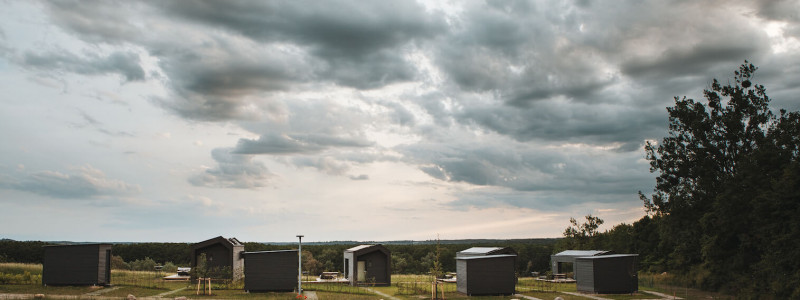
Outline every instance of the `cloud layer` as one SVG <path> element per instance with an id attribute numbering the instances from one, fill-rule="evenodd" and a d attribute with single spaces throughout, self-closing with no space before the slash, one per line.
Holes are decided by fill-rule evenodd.
<path id="1" fill-rule="evenodd" d="M 323 207 L 327 201 L 377 209 L 403 207 L 402 212 L 432 206 L 451 213 L 498 214 L 505 208 L 558 212 L 591 211 L 601 205 L 629 212 L 640 206 L 635 192 L 650 189 L 654 181 L 643 158 L 642 144 L 666 135 L 666 110 L 674 96 L 700 97 L 712 78 L 726 80 L 745 59 L 761 66 L 756 79 L 766 85 L 776 107 L 799 110 L 800 20 L 797 1 L 622 1 L 611 3 L 584 1 L 477 1 L 473 2 L 389 1 L 233 1 L 45 1 L 34 4 L 11 3 L 0 20 L 0 71 L 9 95 L 0 114 L 2 129 L 24 124 L 25 130 L 4 132 L 14 140 L 0 147 L 0 167 L 37 163 L 40 170 L 63 170 L 75 165 L 87 166 L 63 171 L 22 172 L 18 177 L 3 174 L 2 189 L 60 199 L 87 199 L 126 195 L 153 206 L 186 205 L 231 201 L 206 215 L 256 213 L 301 214 L 282 203 L 289 199 L 315 207 L 308 216 L 349 216 L 345 208 Z M 403 223 L 421 212 L 394 215 L 386 210 L 384 218 Z M 31 149 L 63 149 L 64 162 Z M 122 179 L 110 179 L 98 170 L 129 169 Z M 112 95 L 114 105 L 96 95 Z"/>

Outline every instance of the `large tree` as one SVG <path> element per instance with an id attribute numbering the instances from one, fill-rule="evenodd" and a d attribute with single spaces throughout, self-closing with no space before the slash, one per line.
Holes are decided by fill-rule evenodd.
<path id="1" fill-rule="evenodd" d="M 735 73 L 733 81 L 723 85 L 715 79 L 708 90 L 704 90 L 705 103 L 685 98 L 675 98 L 675 106 L 669 108 L 669 135 L 659 142 L 648 142 L 645 147 L 652 171 L 658 173 L 655 189 L 650 197 L 641 195 L 647 211 L 661 219 L 662 248 L 672 249 L 668 261 L 671 269 L 692 273 L 698 284 L 711 288 L 722 288 L 737 292 L 755 292 L 764 291 L 787 296 L 800 291 L 796 287 L 773 288 L 763 279 L 752 280 L 752 274 L 762 271 L 758 267 L 774 267 L 782 259 L 774 258 L 775 263 L 764 263 L 773 250 L 770 246 L 799 249 L 797 230 L 786 228 L 782 224 L 797 223 L 798 203 L 796 188 L 788 188 L 792 182 L 797 182 L 798 150 L 800 143 L 800 113 L 781 111 L 776 115 L 770 108 L 765 86 L 753 83 L 756 67 L 746 62 Z M 794 266 L 794 274 L 782 274 L 789 277 L 800 275 Z M 776 239 L 782 240 L 780 245 L 775 244 Z"/>

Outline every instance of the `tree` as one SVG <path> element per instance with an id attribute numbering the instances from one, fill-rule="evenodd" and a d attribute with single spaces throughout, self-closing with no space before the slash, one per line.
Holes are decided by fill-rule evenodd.
<path id="1" fill-rule="evenodd" d="M 314 258 L 312 253 L 307 250 L 303 250 L 302 255 L 302 262 L 303 270 L 307 272 L 310 275 L 320 275 L 323 270 L 323 264 L 319 261 Z"/>
<path id="2" fill-rule="evenodd" d="M 432 294 L 434 299 L 439 299 L 439 283 L 438 279 L 443 278 L 444 276 L 444 272 L 440 261 L 441 251 L 440 241 L 437 235 L 435 252 L 435 256 L 430 272 L 432 276 L 432 286 L 433 284 Z"/>
<path id="3" fill-rule="evenodd" d="M 573 218 L 570 218 L 570 226 L 566 228 L 563 234 L 566 243 L 565 248 L 578 249 L 590 248 L 594 246 L 593 239 L 598 233 L 598 227 L 604 223 L 604 221 L 598 217 L 595 217 L 590 214 L 585 217 L 586 221 L 582 224 L 578 224 L 577 220 Z"/>
<path id="4" fill-rule="evenodd" d="M 760 278 L 754 280 L 742 274 L 752 274 L 768 252 L 777 250 L 766 247 L 774 241 L 776 232 L 784 232 L 796 241 L 800 238 L 789 231 L 772 231 L 788 218 L 795 219 L 797 215 L 788 215 L 774 211 L 797 212 L 799 202 L 795 200 L 781 200 L 781 195 L 775 195 L 776 181 L 792 182 L 794 174 L 789 169 L 797 163 L 800 140 L 800 114 L 781 110 L 778 118 L 770 109 L 766 88 L 753 82 L 756 67 L 746 61 L 734 74 L 734 80 L 725 85 L 714 79 L 709 89 L 704 91 L 706 104 L 685 98 L 675 98 L 675 106 L 668 108 L 669 120 L 668 136 L 659 143 L 647 142 L 645 149 L 651 172 L 658 172 L 655 189 L 649 197 L 640 192 L 640 196 L 649 215 L 656 217 L 660 220 L 661 249 L 670 249 L 668 264 L 669 269 L 685 272 L 697 271 L 696 284 L 708 288 L 721 288 L 739 294 L 773 289 Z M 790 295 L 793 288 L 783 287 L 779 294 Z M 790 245 L 798 247 L 797 241 L 778 246 L 783 250 Z M 776 213 L 784 219 L 775 219 Z"/>

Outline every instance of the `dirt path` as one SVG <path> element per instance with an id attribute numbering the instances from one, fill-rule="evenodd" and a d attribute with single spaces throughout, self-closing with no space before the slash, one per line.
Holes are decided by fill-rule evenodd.
<path id="1" fill-rule="evenodd" d="M 115 287 L 107 288 L 103 288 L 95 291 L 84 294 L 86 296 L 99 296 L 102 294 L 107 293 L 112 291 L 117 290 L 121 288 L 121 286 L 117 286 Z"/>
<path id="2" fill-rule="evenodd" d="M 638 292 L 646 293 L 661 297 L 662 299 L 677 300 L 683 299 L 684 298 L 674 296 L 670 296 L 659 292 L 651 291 L 645 291 L 641 290 Z"/>
<path id="3" fill-rule="evenodd" d="M 568 292 L 562 291 L 559 293 L 563 293 L 575 296 L 588 298 L 598 300 L 612 300 L 612 299 L 589 295 L 573 292 Z"/>
<path id="4" fill-rule="evenodd" d="M 380 296 L 384 298 L 382 299 L 397 300 L 401 300 L 401 299 L 384 293 L 370 288 L 365 287 L 361 287 L 361 289 L 363 289 Z"/>
<path id="5" fill-rule="evenodd" d="M 180 289 L 173 290 L 166 292 L 154 296 L 152 297 L 159 298 L 172 294 L 182 291 L 188 288 L 184 287 L 182 288 L 178 288 Z"/>
<path id="6" fill-rule="evenodd" d="M 518 297 L 530 300 L 542 300 L 542 299 L 530 296 L 528 296 L 520 294 L 515 294 L 514 297 Z"/>
<path id="7" fill-rule="evenodd" d="M 304 291 L 303 293 L 307 298 L 307 300 L 318 300 L 318 297 L 315 291 Z"/>

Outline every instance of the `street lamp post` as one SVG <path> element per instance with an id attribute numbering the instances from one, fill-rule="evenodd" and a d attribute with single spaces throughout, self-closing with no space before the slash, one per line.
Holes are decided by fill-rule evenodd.
<path id="1" fill-rule="evenodd" d="M 297 236 L 299 240 L 298 249 L 298 294 L 302 294 L 302 237 L 304 237 L 304 235 L 297 235 Z"/>

